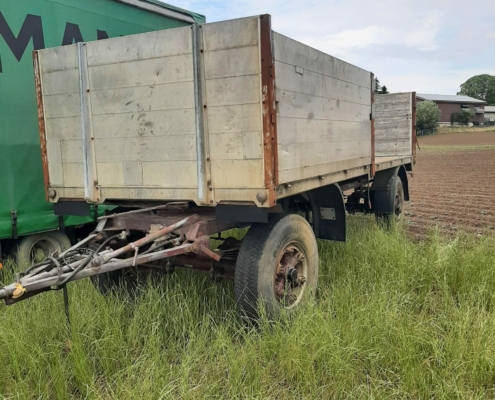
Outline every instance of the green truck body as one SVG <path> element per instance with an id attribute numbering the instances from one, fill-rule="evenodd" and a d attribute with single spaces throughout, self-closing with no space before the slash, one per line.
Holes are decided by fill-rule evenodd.
<path id="1" fill-rule="evenodd" d="M 6 0 L 0 4 L 0 202 L 0 239 L 10 239 L 40 232 L 58 229 L 61 222 L 53 211 L 53 206 L 45 200 L 32 56 L 32 50 L 63 45 L 83 41 L 90 41 L 206 22 L 203 16 L 173 7 L 154 0 L 24 0 L 20 1 Z M 63 226 L 74 226 L 94 221 L 95 215 L 87 217 L 64 217 Z"/>

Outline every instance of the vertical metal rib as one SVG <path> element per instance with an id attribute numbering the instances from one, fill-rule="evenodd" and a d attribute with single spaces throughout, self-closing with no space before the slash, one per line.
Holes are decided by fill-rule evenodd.
<path id="1" fill-rule="evenodd" d="M 207 204 L 206 170 L 205 149 L 205 144 L 203 118 L 203 108 L 202 93 L 201 76 L 200 53 L 201 49 L 200 42 L 200 37 L 198 33 L 198 25 L 192 25 L 192 44 L 193 64 L 194 86 L 195 112 L 195 126 L 197 162 L 197 175 L 198 197 L 199 202 L 203 204 Z"/>
<path id="2" fill-rule="evenodd" d="M 84 192 L 85 200 L 93 202 L 98 202 L 100 198 L 97 187 L 96 166 L 94 156 L 94 149 L 92 141 L 92 130 L 89 89 L 87 59 L 86 54 L 86 48 L 85 43 L 77 43 L 78 53 L 79 79 L 80 106 L 81 120 L 82 140 L 83 160 L 84 182 Z"/>

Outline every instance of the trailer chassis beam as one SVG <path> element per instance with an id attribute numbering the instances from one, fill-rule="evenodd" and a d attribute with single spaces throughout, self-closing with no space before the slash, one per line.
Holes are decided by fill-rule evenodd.
<path id="1" fill-rule="evenodd" d="M 194 254 L 197 258 L 198 268 L 203 270 L 209 262 L 212 266 L 220 261 L 221 255 L 209 249 L 209 237 L 204 234 L 205 223 L 214 222 L 202 220 L 198 214 L 192 214 L 170 225 L 153 230 L 142 238 L 117 249 L 102 249 L 96 254 L 85 255 L 81 250 L 82 246 L 103 235 L 107 219 L 102 220 L 96 231 L 88 237 L 60 255 L 49 256 L 44 262 L 30 268 L 23 274 L 18 274 L 17 281 L 5 287 L 0 290 L 0 299 L 4 299 L 6 304 L 10 305 L 45 291 L 61 289 L 68 282 L 118 270 L 134 266 L 138 266 L 167 258 L 190 254 Z M 125 229 L 121 234 L 112 236 L 109 240 L 116 237 L 123 239 L 129 234 Z M 152 245 L 140 255 L 139 250 L 148 245 Z M 165 241 L 174 247 L 163 249 Z M 126 254 L 134 253 L 132 257 L 120 258 Z M 65 258 L 70 258 L 68 263 Z"/>

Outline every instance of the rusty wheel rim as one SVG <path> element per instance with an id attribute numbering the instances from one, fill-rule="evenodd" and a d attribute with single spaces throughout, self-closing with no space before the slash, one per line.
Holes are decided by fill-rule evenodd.
<path id="1" fill-rule="evenodd" d="M 306 287 L 307 275 L 307 258 L 304 252 L 303 247 L 299 242 L 294 241 L 287 244 L 281 252 L 277 260 L 275 274 L 274 286 L 275 296 L 277 300 L 284 308 L 289 309 L 296 307 L 300 302 L 303 296 Z"/>

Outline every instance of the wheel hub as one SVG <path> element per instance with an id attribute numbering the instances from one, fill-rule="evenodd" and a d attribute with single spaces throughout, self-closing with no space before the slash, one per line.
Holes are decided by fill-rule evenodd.
<path id="1" fill-rule="evenodd" d="M 30 260 L 34 262 L 38 262 L 43 260 L 47 256 L 55 252 L 56 251 L 60 251 L 60 246 L 57 246 L 57 243 L 52 240 L 48 239 L 40 239 L 31 246 L 30 253 Z"/>
<path id="2" fill-rule="evenodd" d="M 303 293 L 306 280 L 307 267 L 306 265 L 307 261 L 299 245 L 295 243 L 289 243 L 282 251 L 278 260 L 276 271 L 274 286 L 276 297 L 279 302 L 283 303 L 286 308 L 290 308 L 296 305 L 300 300 Z"/>

